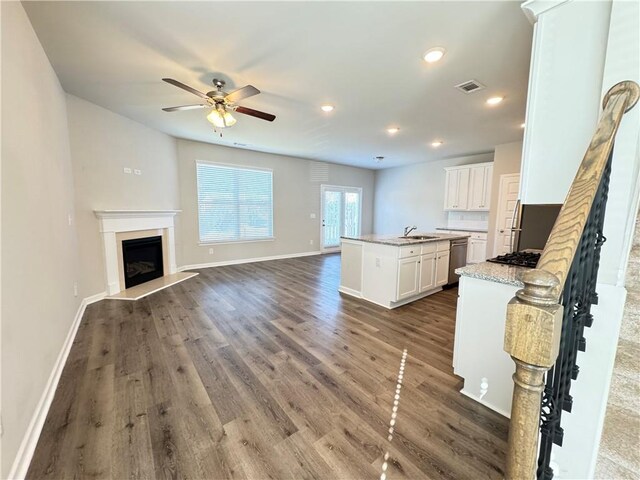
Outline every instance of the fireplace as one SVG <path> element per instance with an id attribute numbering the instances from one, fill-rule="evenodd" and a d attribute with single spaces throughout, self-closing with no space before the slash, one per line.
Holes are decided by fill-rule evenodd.
<path id="1" fill-rule="evenodd" d="M 129 288 L 163 276 L 164 274 L 162 240 L 162 236 L 154 236 L 152 237 L 138 238 L 122 241 L 122 251 L 124 271 L 125 288 Z"/>

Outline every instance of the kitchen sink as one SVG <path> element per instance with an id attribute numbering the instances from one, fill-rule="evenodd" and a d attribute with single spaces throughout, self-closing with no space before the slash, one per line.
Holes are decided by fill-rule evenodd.
<path id="1" fill-rule="evenodd" d="M 436 239 L 440 237 L 435 236 L 415 235 L 410 235 L 408 236 L 402 236 L 397 238 L 416 240 L 421 240 Z"/>

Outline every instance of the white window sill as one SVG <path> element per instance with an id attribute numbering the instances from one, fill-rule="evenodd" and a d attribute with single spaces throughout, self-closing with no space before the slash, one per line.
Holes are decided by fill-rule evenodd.
<path id="1" fill-rule="evenodd" d="M 199 242 L 197 246 L 210 246 L 214 245 L 235 244 L 249 243 L 266 242 L 275 241 L 275 237 L 271 237 L 267 238 L 251 240 L 244 240 L 246 239 L 239 240 L 225 240 L 219 241 L 203 242 Z"/>

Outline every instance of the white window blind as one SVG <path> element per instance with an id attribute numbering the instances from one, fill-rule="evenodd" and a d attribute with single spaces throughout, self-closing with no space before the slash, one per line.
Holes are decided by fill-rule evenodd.
<path id="1" fill-rule="evenodd" d="M 197 178 L 199 225 L 199 238 L 201 243 L 232 241 L 245 241 L 273 238 L 273 179 L 272 171 L 200 162 L 196 162 Z"/>

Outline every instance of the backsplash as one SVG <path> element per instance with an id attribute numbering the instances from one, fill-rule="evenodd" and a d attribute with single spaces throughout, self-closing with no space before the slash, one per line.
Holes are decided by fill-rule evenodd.
<path id="1" fill-rule="evenodd" d="M 488 229 L 489 212 L 461 212 L 449 211 L 448 216 L 447 227 L 452 228 L 486 229 Z"/>

